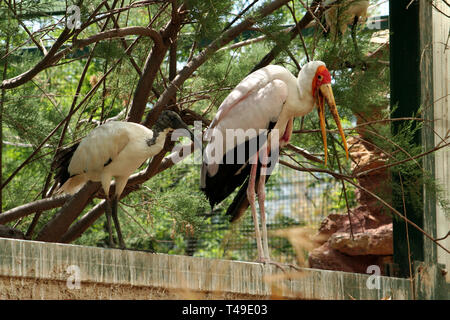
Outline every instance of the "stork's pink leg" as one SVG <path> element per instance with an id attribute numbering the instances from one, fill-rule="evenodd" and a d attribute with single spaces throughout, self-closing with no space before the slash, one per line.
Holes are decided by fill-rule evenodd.
<path id="1" fill-rule="evenodd" d="M 258 200 L 261 218 L 262 238 L 262 242 L 264 254 L 264 258 L 263 258 L 266 262 L 270 261 L 270 257 L 268 245 L 268 240 L 266 220 L 265 207 L 265 189 L 266 173 L 268 157 L 267 154 L 267 144 L 264 144 L 260 151 L 261 163 L 262 163 L 258 185 L 257 194 L 258 192 Z"/>
<path id="2" fill-rule="evenodd" d="M 264 253 L 264 257 L 262 261 L 266 263 L 273 264 L 278 267 L 285 273 L 285 268 L 281 263 L 275 262 L 270 259 L 270 254 L 268 244 L 268 239 L 266 218 L 265 209 L 265 186 L 267 169 L 268 159 L 268 148 L 266 143 L 260 150 L 261 164 L 262 164 L 258 184 L 258 201 L 260 210 L 261 218 L 262 237 L 262 241 Z"/>
<path id="3" fill-rule="evenodd" d="M 251 207 L 252 215 L 255 227 L 255 234 L 257 246 L 258 254 L 258 261 L 262 262 L 264 261 L 260 230 L 259 225 L 258 217 L 255 205 L 255 184 L 258 159 L 258 152 L 253 156 L 257 158 L 253 163 L 251 168 L 249 182 L 247 190 L 247 196 L 249 203 Z"/>

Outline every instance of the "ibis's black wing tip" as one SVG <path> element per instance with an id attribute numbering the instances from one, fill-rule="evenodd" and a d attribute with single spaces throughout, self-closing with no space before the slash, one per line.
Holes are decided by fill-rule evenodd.
<path id="1" fill-rule="evenodd" d="M 56 182 L 58 182 L 60 186 L 64 184 L 70 177 L 70 174 L 68 170 L 69 165 L 73 155 L 75 151 L 78 147 L 80 143 L 76 143 L 76 144 L 58 151 L 53 162 L 51 167 L 55 174 L 54 178 Z"/>

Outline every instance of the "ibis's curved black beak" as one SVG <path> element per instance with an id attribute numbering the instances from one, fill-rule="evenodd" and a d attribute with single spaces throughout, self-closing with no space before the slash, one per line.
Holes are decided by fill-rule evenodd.
<path id="1" fill-rule="evenodd" d="M 175 120 L 176 124 L 174 126 L 175 128 L 173 129 L 183 129 L 187 130 L 192 141 L 197 148 L 202 146 L 202 142 L 196 137 L 194 133 L 183 120 L 179 117 L 178 116 L 178 120 Z"/>

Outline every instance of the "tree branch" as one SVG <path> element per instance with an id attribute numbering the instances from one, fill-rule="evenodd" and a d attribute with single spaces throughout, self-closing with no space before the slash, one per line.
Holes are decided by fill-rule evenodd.
<path id="1" fill-rule="evenodd" d="M 137 26 L 128 27 L 112 29 L 107 31 L 101 32 L 88 38 L 84 39 L 78 39 L 74 40 L 72 47 L 75 48 L 82 48 L 91 44 L 102 40 L 109 39 L 118 38 L 131 35 L 147 36 L 151 38 L 155 43 L 155 45 L 162 45 L 162 40 L 161 35 L 156 31 L 149 28 Z"/>
<path id="2" fill-rule="evenodd" d="M 34 67 L 23 73 L 15 77 L 9 79 L 3 80 L 0 85 L 0 89 L 11 89 L 19 86 L 25 83 L 30 80 L 40 72 L 56 63 L 72 49 L 70 47 L 62 50 L 59 53 L 58 51 L 70 37 L 74 36 L 74 37 L 82 31 L 91 23 L 92 23 L 92 19 L 106 2 L 105 0 L 99 4 L 86 21 L 81 27 L 80 29 L 71 30 L 65 27 L 51 48 L 41 61 L 37 63 Z"/>
<path id="3" fill-rule="evenodd" d="M 163 109 L 170 101 L 182 85 L 192 74 L 196 70 L 214 53 L 219 49 L 237 37 L 238 35 L 251 26 L 258 20 L 266 16 L 279 8 L 291 0 L 278 0 L 269 3 L 258 11 L 256 18 L 251 16 L 247 18 L 242 22 L 224 32 L 219 38 L 215 40 L 200 53 L 190 61 L 187 64 L 178 74 L 168 87 L 163 93 L 155 104 L 153 109 L 147 116 L 144 122 L 145 125 L 149 127 L 154 124 L 159 115 Z"/>
<path id="4" fill-rule="evenodd" d="M 6 224 L 6 223 L 26 216 L 39 211 L 44 211 L 56 208 L 62 206 L 67 200 L 72 197 L 69 195 L 65 195 L 61 196 L 56 197 L 43 199 L 31 202 L 11 209 L 0 214 L 0 224 Z"/>
<path id="5" fill-rule="evenodd" d="M 171 20 L 162 31 L 160 31 L 162 41 L 160 43 L 155 42 L 147 58 L 140 78 L 138 82 L 128 116 L 127 121 L 140 123 L 142 119 L 148 99 L 151 90 L 158 71 L 168 49 L 175 38 L 180 28 L 182 21 L 186 14 L 184 4 L 177 10 L 178 14 L 173 14 Z"/>
<path id="6" fill-rule="evenodd" d="M 320 0 L 314 0 L 311 5 L 310 8 L 296 26 L 292 27 L 290 34 L 290 38 L 289 42 L 293 40 L 298 34 L 302 30 L 309 24 L 312 20 L 320 18 L 324 10 L 320 5 L 322 1 Z M 283 49 L 283 45 L 276 45 L 269 53 L 264 56 L 261 60 L 250 72 L 251 73 L 270 64 Z"/>
<path id="7" fill-rule="evenodd" d="M 71 35 L 70 29 L 65 28 L 62 32 L 49 51 L 40 62 L 36 64 L 33 68 L 15 77 L 9 79 L 3 80 L 0 85 L 0 89 L 9 89 L 17 87 L 25 83 L 30 80 L 40 72 L 48 67 L 52 64 L 57 62 L 62 56 L 56 56 L 57 51 L 59 50 L 64 43 L 68 40 Z"/>
<path id="8" fill-rule="evenodd" d="M 84 187 L 67 201 L 56 215 L 42 228 L 37 237 L 37 241 L 55 242 L 64 234 L 86 206 L 91 200 L 94 193 L 98 191 L 101 186 L 99 182 L 88 182 Z"/>
<path id="9" fill-rule="evenodd" d="M 120 198 L 124 198 L 130 193 L 137 189 L 136 186 L 148 180 L 157 174 L 171 167 L 177 163 L 176 159 L 182 160 L 191 154 L 194 149 L 192 144 L 188 152 L 182 153 L 185 148 L 181 148 L 179 153 L 175 152 L 160 161 L 160 155 L 166 153 L 164 151 L 155 157 L 147 169 L 133 175 L 129 179 L 126 187 Z M 67 230 L 67 231 L 58 241 L 64 243 L 69 243 L 75 240 L 83 234 L 97 219 L 101 217 L 105 210 L 105 201 L 103 200 L 82 217 Z"/>

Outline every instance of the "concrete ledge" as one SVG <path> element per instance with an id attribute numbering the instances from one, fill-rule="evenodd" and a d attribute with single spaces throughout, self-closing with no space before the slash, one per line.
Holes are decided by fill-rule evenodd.
<path id="1" fill-rule="evenodd" d="M 369 289 L 366 285 L 369 275 L 311 269 L 302 269 L 303 272 L 297 272 L 293 269 L 285 273 L 275 266 L 256 263 L 149 253 L 137 251 L 109 249 L 62 244 L 0 238 L 0 299 L 258 299 L 281 298 L 308 299 L 380 299 L 388 297 L 394 299 L 407 299 L 411 297 L 409 280 L 380 276 L 380 289 Z"/>

